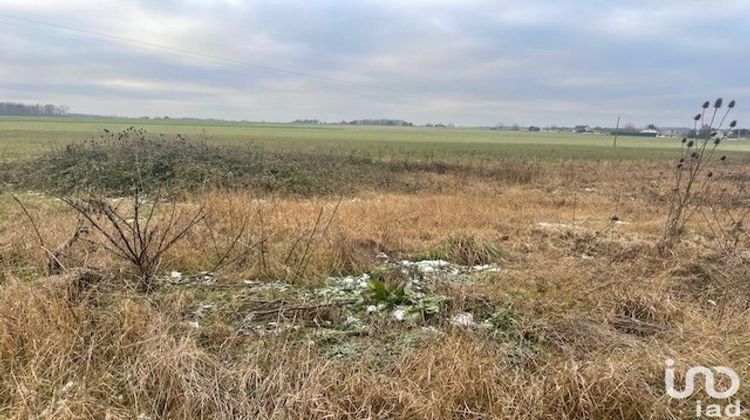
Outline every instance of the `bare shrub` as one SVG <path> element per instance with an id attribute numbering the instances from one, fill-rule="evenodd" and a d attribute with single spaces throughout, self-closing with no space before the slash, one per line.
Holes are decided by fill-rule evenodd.
<path id="1" fill-rule="evenodd" d="M 722 162 L 726 160 L 726 156 L 716 157 L 717 147 L 730 131 L 722 127 L 728 115 L 735 106 L 735 100 L 730 101 L 720 121 L 716 120 L 724 101 L 719 98 L 713 103 L 713 111 L 709 111 L 710 101 L 704 102 L 700 113 L 694 116 L 694 127 L 687 137 L 683 137 L 680 158 L 675 168 L 675 182 L 669 202 L 669 209 L 660 246 L 662 251 L 670 249 L 695 213 L 700 210 L 708 195 L 715 194 L 716 190 L 711 188 L 714 175 L 714 167 L 717 161 Z M 732 120 L 728 126 L 731 130 L 736 126 L 737 122 Z M 712 116 L 707 120 L 709 112 Z"/>
<path id="2" fill-rule="evenodd" d="M 77 212 L 90 225 L 91 229 L 99 234 L 97 238 L 87 239 L 122 260 L 128 262 L 133 268 L 138 278 L 140 289 L 149 292 L 153 290 L 153 277 L 160 265 L 163 255 L 180 240 L 205 217 L 205 203 L 191 214 L 178 207 L 176 201 L 172 200 L 163 218 L 157 216 L 160 200 L 159 196 L 149 199 L 142 194 L 139 189 L 135 189 L 129 200 L 117 200 L 115 204 L 110 200 L 94 195 L 84 198 L 63 198 L 64 202 Z M 125 201 L 130 201 L 130 206 L 123 205 Z"/>

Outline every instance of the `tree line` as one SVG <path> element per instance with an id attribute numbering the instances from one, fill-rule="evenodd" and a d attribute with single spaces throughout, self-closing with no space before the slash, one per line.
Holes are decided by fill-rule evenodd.
<path id="1" fill-rule="evenodd" d="M 58 106 L 50 104 L 27 104 L 4 102 L 0 102 L 0 115 L 25 116 L 62 116 L 67 115 L 69 108 L 66 106 Z"/>

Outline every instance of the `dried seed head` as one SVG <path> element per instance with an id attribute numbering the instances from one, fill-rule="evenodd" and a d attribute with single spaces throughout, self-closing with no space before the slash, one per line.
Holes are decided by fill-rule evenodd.
<path id="1" fill-rule="evenodd" d="M 678 169 L 683 167 L 683 164 L 681 163 L 677 165 L 677 167 Z"/>
<path id="2" fill-rule="evenodd" d="M 729 127 L 732 128 L 736 127 L 737 123 L 737 120 L 732 120 L 734 121 L 730 122 Z"/>
<path id="3" fill-rule="evenodd" d="M 733 108 L 734 108 L 736 102 L 734 101 L 736 100 L 731 100 L 728 105 L 728 108 L 732 109 Z"/>
<path id="4" fill-rule="evenodd" d="M 718 131 L 714 131 L 710 133 L 710 137 L 716 137 L 718 135 Z"/>
<path id="5" fill-rule="evenodd" d="M 714 104 L 714 108 L 720 108 L 722 106 L 723 100 L 722 98 L 717 98 Z"/>
<path id="6" fill-rule="evenodd" d="M 696 152 L 693 152 L 691 155 L 692 158 L 697 159 L 699 156 L 700 155 Z"/>
<path id="7" fill-rule="evenodd" d="M 710 101 L 705 101 L 702 106 L 703 109 L 707 109 L 710 105 Z"/>
<path id="8" fill-rule="evenodd" d="M 721 156 L 720 160 L 723 161 L 727 160 L 726 159 L 726 156 L 724 155 L 722 156 Z"/>
<path id="9" fill-rule="evenodd" d="M 687 147 L 689 148 L 693 146 L 694 144 L 695 143 L 691 140 L 687 143 Z"/>
<path id="10" fill-rule="evenodd" d="M 699 114 L 697 114 L 693 117 L 694 121 L 696 121 L 700 120 L 701 116 L 700 112 Z"/>
<path id="11" fill-rule="evenodd" d="M 714 144 L 717 145 L 719 144 L 721 140 L 718 138 L 717 137 L 714 141 Z"/>
<path id="12" fill-rule="evenodd" d="M 709 172 L 707 175 L 708 178 L 711 178 L 713 176 L 713 172 Z"/>
<path id="13" fill-rule="evenodd" d="M 683 137 L 682 139 L 682 143 L 686 143 L 687 141 L 687 137 Z"/>
<path id="14" fill-rule="evenodd" d="M 683 158 L 682 158 L 678 161 L 681 163 L 683 163 L 685 159 Z"/>

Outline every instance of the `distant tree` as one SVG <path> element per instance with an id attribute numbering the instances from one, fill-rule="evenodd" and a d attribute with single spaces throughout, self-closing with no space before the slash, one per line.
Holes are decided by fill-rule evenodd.
<path id="1" fill-rule="evenodd" d="M 26 105 L 26 104 L 3 102 L 5 103 L 0 103 L 0 115 L 29 116 L 65 116 L 68 112 L 68 107 L 64 106 L 57 106 L 50 104 L 43 105 L 39 104 Z"/>

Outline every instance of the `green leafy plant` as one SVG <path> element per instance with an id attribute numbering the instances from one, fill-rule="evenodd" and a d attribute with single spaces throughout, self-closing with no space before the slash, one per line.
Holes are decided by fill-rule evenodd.
<path id="1" fill-rule="evenodd" d="M 366 299 L 382 307 L 391 309 L 398 308 L 404 310 L 404 319 L 415 322 L 423 322 L 430 316 L 440 312 L 447 298 L 434 294 L 429 294 L 413 290 L 404 283 L 390 284 L 377 277 L 368 281 L 368 288 L 365 294 Z"/>
<path id="2" fill-rule="evenodd" d="M 406 287 L 405 283 L 390 285 L 378 278 L 373 278 L 368 281 L 367 297 L 375 303 L 384 304 L 391 307 L 411 303 L 406 291 Z"/>

